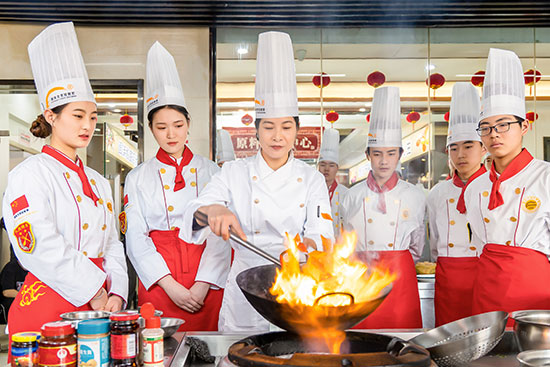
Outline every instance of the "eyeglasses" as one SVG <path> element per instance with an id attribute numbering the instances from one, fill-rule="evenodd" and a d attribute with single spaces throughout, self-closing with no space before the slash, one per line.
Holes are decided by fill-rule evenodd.
<path id="1" fill-rule="evenodd" d="M 496 133 L 504 133 L 509 131 L 511 125 L 517 123 L 521 125 L 522 124 L 524 120 L 515 120 L 517 121 L 512 121 L 502 122 L 494 126 L 486 126 L 480 127 L 476 129 L 477 133 L 481 136 L 485 136 L 490 135 L 493 129 L 494 129 Z"/>

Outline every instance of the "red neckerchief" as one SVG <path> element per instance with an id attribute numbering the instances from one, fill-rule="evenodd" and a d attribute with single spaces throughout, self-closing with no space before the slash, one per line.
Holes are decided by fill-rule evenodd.
<path id="1" fill-rule="evenodd" d="M 499 177 L 497 177 L 497 173 L 495 167 L 495 162 L 492 163 L 489 177 L 492 183 L 491 193 L 488 208 L 492 210 L 500 206 L 504 203 L 503 197 L 499 191 L 502 182 L 514 176 L 529 164 L 533 159 L 532 155 L 524 148 L 507 166 Z"/>
<path id="2" fill-rule="evenodd" d="M 77 173 L 78 176 L 81 181 L 84 195 L 88 197 L 93 200 L 95 205 L 97 206 L 97 202 L 99 199 L 96 195 L 92 189 L 84 170 L 84 166 L 81 160 L 77 156 L 77 163 L 73 162 L 70 158 L 58 150 L 54 148 L 49 145 L 43 145 L 42 152 L 49 155 L 70 169 Z"/>
<path id="3" fill-rule="evenodd" d="M 371 170 L 367 178 L 367 184 L 370 190 L 378 194 L 378 202 L 377 209 L 384 214 L 386 214 L 386 206 L 385 197 L 384 193 L 391 190 L 395 187 L 399 180 L 398 176 L 396 172 L 394 172 L 388 181 L 380 188 L 376 182 Z"/>
<path id="4" fill-rule="evenodd" d="M 329 190 L 329 199 L 331 202 L 333 197 L 336 187 L 337 189 L 338 184 L 335 179 L 333 183 L 330 187 Z"/>
<path id="5" fill-rule="evenodd" d="M 182 172 L 183 167 L 187 166 L 192 159 L 193 158 L 193 154 L 187 146 L 185 146 L 180 164 L 178 165 L 176 159 L 171 156 L 160 147 L 158 151 L 156 157 L 159 161 L 167 165 L 175 167 L 176 171 L 174 190 L 174 192 L 178 191 L 185 187 L 185 181 L 183 177 Z"/>
<path id="6" fill-rule="evenodd" d="M 453 184 L 457 187 L 462 189 L 456 207 L 458 211 L 462 214 L 466 214 L 466 208 L 464 198 L 464 193 L 467 187 L 473 180 L 486 172 L 486 169 L 484 165 L 481 165 L 479 169 L 470 177 L 466 183 L 461 180 L 457 171 L 453 176 Z"/>

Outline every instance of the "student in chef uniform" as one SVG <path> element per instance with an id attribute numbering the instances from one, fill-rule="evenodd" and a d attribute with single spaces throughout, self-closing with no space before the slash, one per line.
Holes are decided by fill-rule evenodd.
<path id="1" fill-rule="evenodd" d="M 510 311 L 529 309 L 550 309 L 550 288 L 547 283 L 550 278 L 550 226 L 550 164 L 534 158 L 522 145 L 522 137 L 528 132 L 529 124 L 525 117 L 525 90 L 522 64 L 516 54 L 508 50 L 490 49 L 484 83 L 478 131 L 485 146 L 494 160 L 489 171 L 479 177 L 468 186 L 465 193 L 468 221 L 471 225 L 474 237 L 485 243 L 477 268 L 477 276 L 473 292 L 473 314 L 497 310 Z"/>
<path id="2" fill-rule="evenodd" d="M 175 62 L 172 56 L 158 41 L 149 50 L 147 60 L 147 110 L 150 129 L 160 147 L 156 155 L 131 171 L 126 178 L 125 191 L 125 211 L 128 222 L 126 236 L 128 255 L 139 276 L 138 304 L 150 302 L 163 312 L 163 316 L 181 318 L 185 321 L 180 330 L 217 330 L 217 321 L 225 284 L 229 268 L 230 251 L 213 235 L 206 242 L 206 246 L 184 242 L 178 236 L 182 215 L 189 202 L 198 196 L 218 168 L 212 161 L 191 152 L 190 148 L 186 145 L 190 123 L 190 119 Z M 203 262 L 208 257 L 208 264 Z"/>
<path id="3" fill-rule="evenodd" d="M 77 148 L 86 148 L 92 138 L 97 120 L 97 107 L 80 51 L 73 23 L 53 24 L 40 33 L 27 47 L 42 112 L 32 124 L 31 131 L 37 137 L 44 138 L 51 135 L 51 144 L 43 146 L 42 153 L 28 158 L 9 173 L 8 184 L 3 201 L 3 210 L 6 226 L 17 257 L 22 265 L 29 273 L 9 312 L 8 322 L 10 335 L 18 332 L 39 330 L 44 323 L 58 320 L 61 313 L 82 310 L 96 310 L 119 311 L 125 303 L 128 290 L 128 278 L 123 246 L 119 241 L 113 210 L 113 201 L 109 182 L 97 172 L 85 166 L 76 153 Z"/>
<path id="4" fill-rule="evenodd" d="M 221 129 L 216 130 L 216 143 L 217 147 L 216 152 L 216 161 L 219 167 L 222 167 L 225 162 L 232 161 L 236 159 L 233 145 L 230 134 L 227 130 Z"/>
<path id="5" fill-rule="evenodd" d="M 472 241 L 471 231 L 465 215 L 468 209 L 464 200 L 464 190 L 475 179 L 487 171 L 481 162 L 486 152 L 476 131 L 480 107 L 479 95 L 472 83 L 455 83 L 452 94 L 447 142 L 447 151 L 452 165 L 455 169 L 452 179 L 438 183 L 431 191 L 427 200 L 430 230 L 430 242 L 432 258 L 437 261 L 435 291 L 435 309 L 436 327 L 472 315 L 471 305 L 478 258 L 484 243 Z"/>
<path id="6" fill-rule="evenodd" d="M 389 295 L 375 311 L 356 327 L 361 328 L 418 328 L 422 326 L 418 288 L 414 264 L 421 256 L 425 239 L 424 213 L 425 209 L 425 196 L 422 190 L 398 178 L 396 168 L 403 150 L 401 144 L 401 122 L 399 89 L 395 87 L 382 87 L 375 90 L 371 115 L 371 124 L 369 132 L 366 153 L 372 167 L 366 180 L 350 188 L 344 198 L 341 210 L 343 218 L 344 229 L 348 231 L 355 230 L 358 236 L 358 245 L 356 250 L 371 259 L 377 259 L 398 276 Z"/>
<path id="7" fill-rule="evenodd" d="M 186 210 L 181 235 L 197 242 L 211 231 L 227 240 L 230 225 L 241 238 L 242 236 L 277 258 L 286 249 L 284 242 L 286 231 L 292 236 L 299 234 L 307 246 L 321 248 L 321 235 L 332 240 L 333 234 L 328 195 L 322 174 L 293 157 L 292 150 L 298 129 L 298 107 L 293 50 L 289 34 L 277 32 L 267 32 L 259 35 L 256 74 L 255 98 L 256 102 L 256 126 L 259 138 L 260 150 L 254 157 L 225 163 L 220 173 L 216 174 L 203 192 Z M 244 270 L 268 263 L 263 258 L 231 241 L 235 253 L 226 288 L 220 314 L 220 330 L 227 332 L 260 332 L 269 330 L 269 322 L 252 308 L 237 285 L 235 277 Z M 193 231 L 194 214 L 198 209 L 209 216 L 209 227 Z M 195 230 L 199 223 L 195 220 Z"/>
<path id="8" fill-rule="evenodd" d="M 318 169 L 323 174 L 329 193 L 329 197 L 331 205 L 331 210 L 335 237 L 338 237 L 342 229 L 341 220 L 340 206 L 343 198 L 348 189 L 337 182 L 336 177 L 338 171 L 339 161 L 339 148 L 340 138 L 338 130 L 333 128 L 327 128 L 324 132 L 320 152 Z"/>

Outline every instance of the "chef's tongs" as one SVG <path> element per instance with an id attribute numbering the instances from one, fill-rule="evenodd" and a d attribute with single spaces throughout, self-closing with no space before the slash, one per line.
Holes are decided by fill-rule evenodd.
<path id="1" fill-rule="evenodd" d="M 229 238 L 239 244 L 258 255 L 280 267 L 281 267 L 281 262 L 275 257 L 269 254 L 248 241 L 242 239 L 234 232 L 231 227 L 229 231 L 230 236 Z M 208 216 L 204 213 L 198 210 L 195 213 L 195 218 L 199 220 L 204 223 L 208 223 Z"/>

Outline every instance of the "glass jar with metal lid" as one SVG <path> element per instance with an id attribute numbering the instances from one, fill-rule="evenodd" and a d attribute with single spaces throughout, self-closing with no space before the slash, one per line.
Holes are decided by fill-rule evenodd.
<path id="1" fill-rule="evenodd" d="M 139 338 L 138 334 L 139 328 L 138 320 L 140 315 L 134 311 L 124 311 L 115 313 L 110 316 L 111 324 L 110 330 L 111 332 L 111 367 L 134 367 L 138 365 Z"/>

